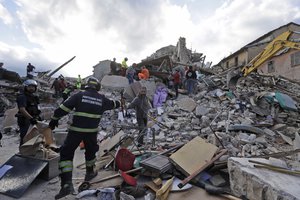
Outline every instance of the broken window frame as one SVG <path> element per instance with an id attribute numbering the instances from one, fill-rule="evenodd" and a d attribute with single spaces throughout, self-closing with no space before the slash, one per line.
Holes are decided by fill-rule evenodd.
<path id="1" fill-rule="evenodd" d="M 300 51 L 296 52 L 292 54 L 291 55 L 291 67 L 294 67 L 300 65 Z"/>
<path id="2" fill-rule="evenodd" d="M 268 73 L 272 73 L 275 72 L 274 62 L 275 61 L 272 60 L 268 61 L 267 65 Z"/>

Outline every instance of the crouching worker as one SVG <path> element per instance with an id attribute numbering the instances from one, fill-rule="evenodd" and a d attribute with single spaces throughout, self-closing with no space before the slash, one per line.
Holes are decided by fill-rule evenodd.
<path id="1" fill-rule="evenodd" d="M 58 126 L 58 120 L 65 115 L 69 114 L 74 109 L 73 117 L 73 121 L 68 130 L 68 134 L 60 151 L 60 159 L 59 164 L 61 184 L 61 188 L 59 192 L 55 197 L 55 199 L 59 199 L 75 192 L 72 183 L 72 175 L 74 152 L 82 140 L 85 145 L 85 152 L 86 170 L 85 181 L 88 181 L 97 176 L 97 172 L 95 171 L 96 153 L 99 148 L 97 141 L 98 126 L 102 115 L 104 111 L 120 107 L 120 101 L 110 100 L 103 95 L 98 93 L 100 89 L 100 83 L 95 77 L 89 78 L 85 87 L 85 91 L 82 91 L 71 96 L 56 109 L 52 118 L 48 126 L 53 130 Z"/>
<path id="2" fill-rule="evenodd" d="M 17 119 L 17 121 L 20 131 L 20 147 L 24 142 L 23 140 L 31 124 L 33 125 L 38 123 L 36 122 L 41 119 L 39 115 L 41 112 L 38 107 L 39 102 L 39 98 L 34 94 L 37 90 L 37 83 L 36 81 L 32 79 L 27 79 L 23 84 L 24 87 L 22 92 L 17 96 L 17 103 L 19 111 L 16 115 Z"/>

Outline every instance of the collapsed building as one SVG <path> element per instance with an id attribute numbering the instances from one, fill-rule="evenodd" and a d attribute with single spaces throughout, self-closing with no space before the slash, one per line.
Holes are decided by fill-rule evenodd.
<path id="1" fill-rule="evenodd" d="M 109 200 L 113 196 L 118 199 L 181 199 L 185 198 L 192 199 L 300 199 L 298 174 L 299 174 L 300 123 L 299 119 L 300 83 L 296 80 L 269 74 L 252 73 L 240 80 L 233 91 L 227 84 L 227 68 L 222 69 L 215 67 L 214 71 L 202 68 L 197 69 L 204 75 L 199 78 L 195 93 L 191 96 L 187 96 L 183 89 L 177 100 L 167 98 L 161 106 L 150 109 L 148 128 L 145 139 L 146 144 L 142 149 L 136 145 L 136 139 L 139 134 L 136 123 L 135 112 L 131 110 L 114 110 L 105 112 L 101 119 L 99 137 L 99 151 L 97 157 L 97 167 L 101 173 L 89 184 L 83 185 L 80 181 L 77 185 L 79 190 L 94 189 L 87 193 L 79 193 L 77 197 L 94 199 L 106 196 Z M 164 72 L 168 73 L 176 65 L 193 65 L 202 66 L 206 58 L 201 54 L 194 54 L 185 47 L 185 40 L 181 38 L 176 46 L 166 46 L 140 62 L 139 66 L 145 65 L 153 67 L 157 77 L 161 77 Z M 94 75 L 101 79 L 102 91 L 108 98 L 119 99 L 123 95 L 128 103 L 136 96 L 142 86 L 146 86 L 149 99 L 153 101 L 153 97 L 160 82 L 156 83 L 154 78 L 147 81 L 137 81 L 130 85 L 125 77 L 108 75 L 108 70 L 104 70 L 102 66 L 109 66 L 110 61 L 99 62 L 101 67 L 94 67 Z M 54 135 L 57 145 L 61 145 L 67 133 L 67 127 L 72 117 L 64 117 Z M 14 123 L 5 123 L 2 127 L 5 133 L 4 139 L 13 132 L 17 132 L 17 128 Z M 45 103 L 45 121 L 49 120 L 52 112 L 59 102 L 55 102 L 47 109 L 50 105 Z M 76 178 L 80 179 L 83 170 L 82 165 L 78 164 Z M 9 173 L 0 180 L 0 188 L 6 183 Z M 0 193 L 10 195 L 9 190 L 1 189 Z M 13 115 L 6 113 L 4 122 Z M 13 100 L 8 99 L 10 107 L 14 106 Z M 168 89 L 169 98 L 174 92 Z M 284 54 L 279 54 L 272 58 L 273 60 Z M 127 162 L 128 168 L 120 164 Z M 206 193 L 211 193 L 218 196 L 210 196 Z M 1 87 L 3 91 L 8 89 Z"/>

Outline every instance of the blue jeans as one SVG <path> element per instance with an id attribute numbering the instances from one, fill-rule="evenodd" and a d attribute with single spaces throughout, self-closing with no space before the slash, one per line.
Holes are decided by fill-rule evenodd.
<path id="1" fill-rule="evenodd" d="M 194 92 L 194 88 L 195 80 L 193 79 L 187 79 L 187 86 L 188 94 L 192 94 Z"/>

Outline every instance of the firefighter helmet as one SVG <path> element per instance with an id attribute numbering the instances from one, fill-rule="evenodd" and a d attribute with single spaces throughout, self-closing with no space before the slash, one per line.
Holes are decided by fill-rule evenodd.
<path id="1" fill-rule="evenodd" d="M 93 77 L 89 77 L 91 78 L 88 78 L 85 88 L 87 89 L 89 88 L 94 89 L 98 91 L 99 91 L 101 86 L 97 78 Z"/>
<path id="2" fill-rule="evenodd" d="M 35 88 L 35 92 L 37 89 L 37 82 L 36 81 L 32 79 L 29 79 L 25 81 L 24 80 L 23 85 L 25 90 L 28 86 L 34 86 Z"/>

